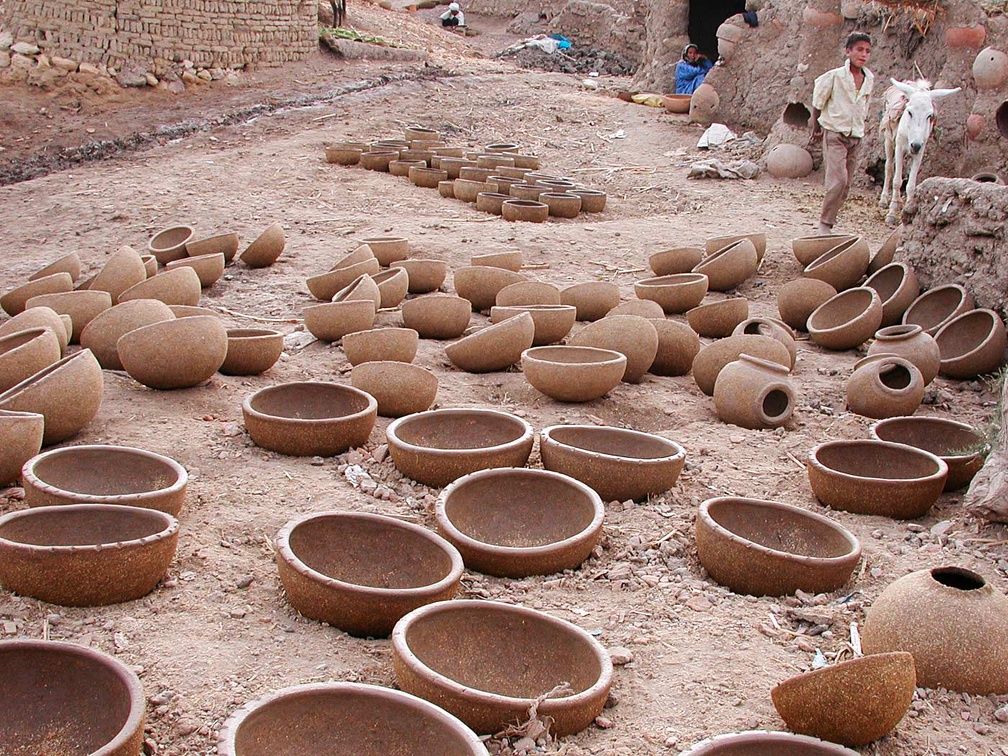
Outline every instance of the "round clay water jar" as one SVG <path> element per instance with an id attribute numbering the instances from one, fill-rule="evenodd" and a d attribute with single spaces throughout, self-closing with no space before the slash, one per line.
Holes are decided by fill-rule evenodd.
<path id="1" fill-rule="evenodd" d="M 775 428 L 785 424 L 792 415 L 796 401 L 794 390 L 787 378 L 789 370 L 780 364 L 741 353 L 738 360 L 728 364 L 719 372 L 714 385 L 714 401 L 717 414 L 725 422 L 749 429 Z"/>
<path id="2" fill-rule="evenodd" d="M 881 353 L 895 354 L 911 362 L 920 372 L 925 385 L 929 384 L 938 375 L 940 363 L 940 351 L 936 342 L 917 325 L 894 325 L 878 330 L 875 335 L 875 341 L 870 345 L 867 353 L 869 356 Z"/>
<path id="3" fill-rule="evenodd" d="M 858 361 L 846 387 L 847 408 L 860 415 L 878 419 L 914 414 L 924 397 L 925 385 L 920 372 L 912 363 L 894 354 L 876 353 Z"/>
<path id="4" fill-rule="evenodd" d="M 919 295 L 920 287 L 912 267 L 904 263 L 897 262 L 888 264 L 873 274 L 865 281 L 864 286 L 875 289 L 878 293 L 882 302 L 883 310 L 882 327 L 900 324 L 904 312 Z"/>
<path id="5" fill-rule="evenodd" d="M 959 284 L 948 284 L 929 289 L 914 300 L 903 314 L 902 323 L 919 325 L 928 335 L 935 336 L 940 328 L 958 316 L 975 308 L 973 297 Z"/>
<path id="6" fill-rule="evenodd" d="M 971 378 L 995 371 L 1003 364 L 1007 338 L 1005 326 L 998 313 L 988 309 L 977 309 L 962 314 L 943 326 L 934 336 L 941 355 L 940 371 L 942 375 L 959 379 Z"/>

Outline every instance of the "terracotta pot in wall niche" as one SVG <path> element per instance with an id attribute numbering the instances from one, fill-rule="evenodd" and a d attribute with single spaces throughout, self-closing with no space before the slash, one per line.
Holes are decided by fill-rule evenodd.
<path id="1" fill-rule="evenodd" d="M 950 48 L 967 48 L 980 49 L 986 40 L 986 30 L 985 26 L 981 24 L 971 26 L 946 28 L 945 33 L 945 45 Z"/>
<path id="2" fill-rule="evenodd" d="M 938 374 L 940 362 L 940 353 L 936 341 L 917 325 L 896 325 L 883 328 L 876 332 L 874 341 L 867 351 L 869 356 L 882 353 L 896 354 L 914 364 L 921 373 L 925 385 L 929 384 Z"/>
<path id="3" fill-rule="evenodd" d="M 846 390 L 847 404 L 850 410 L 863 416 L 879 419 L 913 414 L 920 405 L 924 394 L 925 384 L 918 369 L 910 362 L 894 354 L 878 353 L 859 360 L 855 365 L 855 369 L 848 381 Z"/>
<path id="4" fill-rule="evenodd" d="M 978 54 L 972 66 L 972 74 L 978 90 L 996 89 L 1002 86 L 1008 78 L 1008 55 L 1001 51 L 991 47 L 987 47 Z"/>
<path id="5" fill-rule="evenodd" d="M 713 122 L 720 103 L 719 95 L 714 87 L 705 82 L 699 86 L 692 96 L 689 113 L 689 122 L 707 125 Z"/>
<path id="6" fill-rule="evenodd" d="M 789 369 L 777 363 L 742 354 L 739 359 L 726 365 L 717 376 L 714 388 L 714 401 L 717 414 L 725 422 L 751 429 L 773 428 L 785 424 L 792 415 L 796 401 L 794 391 L 787 377 Z"/>

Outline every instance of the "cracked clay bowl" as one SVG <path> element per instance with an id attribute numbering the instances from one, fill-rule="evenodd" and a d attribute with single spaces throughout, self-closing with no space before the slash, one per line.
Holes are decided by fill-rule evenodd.
<path id="1" fill-rule="evenodd" d="M 329 682 L 298 685 L 282 689 L 247 704 L 233 713 L 220 729 L 217 750 L 221 756 L 302 756 L 306 754 L 352 754 L 356 756 L 386 756 L 421 753 L 461 756 L 487 756 L 487 749 L 473 731 L 455 717 L 429 702 L 404 692 L 380 686 L 346 682 Z"/>
<path id="2" fill-rule="evenodd" d="M 944 491 L 960 490 L 970 483 L 983 464 L 986 444 L 983 435 L 969 425 L 942 417 L 928 416 L 907 416 L 889 418 L 875 423 L 871 429 L 871 436 L 879 440 L 908 445 L 934 454 L 946 463 L 949 470 Z"/>
<path id="3" fill-rule="evenodd" d="M 135 756 L 142 751 L 145 699 L 142 686 L 136 674 L 120 661 L 102 652 L 68 642 L 37 640 L 0 641 L 0 677 L 4 682 L 4 694 L 0 699 L 0 752 L 14 756 L 36 756 L 40 754 L 59 754 L 63 756 Z"/>
<path id="4" fill-rule="evenodd" d="M 462 556 L 447 540 L 423 527 L 394 518 L 376 514 L 340 511 L 329 511 L 306 515 L 289 522 L 281 529 L 276 541 L 276 561 L 287 600 L 304 616 L 319 620 L 359 637 L 387 637 L 402 616 L 422 605 L 451 599 L 458 590 L 463 570 Z"/>
<path id="5" fill-rule="evenodd" d="M 167 571 L 176 549 L 179 523 L 172 515 L 154 510 L 128 506 L 89 503 L 34 508 L 10 513 L 0 518 L 0 585 L 11 592 L 64 606 L 99 606 L 138 599 L 151 592 Z"/>
<path id="6" fill-rule="evenodd" d="M 533 387 L 557 401 L 570 402 L 587 402 L 603 396 L 622 382 L 628 361 L 625 355 L 613 350 L 584 346 L 557 345 L 528 348 L 521 355 L 522 368 L 526 381 Z"/>
<path id="7" fill-rule="evenodd" d="M 431 487 L 442 487 L 464 475 L 483 469 L 498 467 L 522 467 L 527 463 L 534 442 L 534 431 L 531 425 L 519 417 L 497 410 L 477 408 L 453 408 L 428 411 L 402 417 L 389 424 L 386 433 L 390 453 L 396 467 L 403 475 Z"/>
<path id="8" fill-rule="evenodd" d="M 211 316 L 193 316 L 173 319 L 147 325 L 127 333 L 117 340 L 117 350 L 124 369 L 132 378 L 153 389 L 170 390 L 196 386 L 208 380 L 225 362 L 228 350 L 227 330 L 219 318 Z"/>
<path id="9" fill-rule="evenodd" d="M 533 609 L 488 600 L 455 600 L 427 605 L 411 612 L 396 625 L 392 637 L 393 663 L 399 688 L 436 703 L 459 718 L 478 733 L 496 733 L 514 721 L 524 721 L 532 704 L 566 682 L 565 688 L 539 702 L 538 714 L 553 718 L 552 733 L 558 736 L 573 734 L 589 726 L 602 709 L 612 682 L 612 663 L 606 650 L 582 628 Z"/>
<path id="10" fill-rule="evenodd" d="M 696 540 L 699 559 L 713 579 L 737 593 L 778 596 L 794 594 L 798 589 L 811 593 L 833 592 L 846 584 L 861 555 L 861 547 L 857 538 L 844 527 L 821 515 L 783 503 L 738 497 L 716 497 L 702 503 L 696 521 Z"/>
<path id="11" fill-rule="evenodd" d="M 813 492 L 817 499 L 831 508 L 855 513 L 887 516 L 899 519 L 910 519 L 925 515 L 943 491 L 948 471 L 946 463 L 933 454 L 906 445 L 874 440 L 843 440 L 823 443 L 813 449 L 807 458 L 807 472 Z"/>
<path id="12" fill-rule="evenodd" d="M 543 429 L 540 434 L 540 452 L 544 468 L 568 475 L 584 483 L 596 491 L 605 502 L 641 499 L 664 492 L 674 486 L 685 464 L 685 450 L 678 443 L 654 434 L 608 426 L 582 425 L 555 425 Z"/>
<path id="13" fill-rule="evenodd" d="M 840 745 L 811 737 L 784 732 L 760 731 L 755 730 L 736 733 L 730 733 L 703 740 L 679 755 L 682 756 L 784 756 L 859 756 L 857 752 Z"/>
<path id="14" fill-rule="evenodd" d="M 604 507 L 597 493 L 579 481 L 557 472 L 524 468 L 498 468 L 479 471 L 462 477 L 444 489 L 436 504 L 436 518 L 439 532 L 458 549 L 467 568 L 495 576 L 517 578 L 533 575 L 547 575 L 578 567 L 591 553 L 601 533 Z"/>
<path id="15" fill-rule="evenodd" d="M 283 454 L 298 456 L 334 456 L 366 442 L 375 423 L 377 415 L 377 401 L 370 394 L 348 385 L 324 382 L 292 382 L 263 388 L 247 397 L 242 406 L 246 428 L 255 445 Z"/>
<path id="16" fill-rule="evenodd" d="M 66 504 L 93 503 L 131 506 L 157 510 L 177 516 L 183 506 L 188 479 L 186 469 L 173 459 L 150 451 L 131 447 L 107 445 L 80 445 L 53 449 L 33 457 L 23 467 L 23 478 L 26 502 L 30 508 Z"/>

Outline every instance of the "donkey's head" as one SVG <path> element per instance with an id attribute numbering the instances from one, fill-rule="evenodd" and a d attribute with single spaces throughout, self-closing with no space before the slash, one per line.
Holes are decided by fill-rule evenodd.
<path id="1" fill-rule="evenodd" d="M 935 119 L 934 102 L 960 91 L 960 88 L 931 90 L 931 83 L 923 79 L 916 82 L 903 82 L 892 79 L 892 83 L 907 97 L 907 103 L 899 124 L 899 130 L 904 131 L 910 153 L 915 156 L 923 150 L 930 136 Z"/>

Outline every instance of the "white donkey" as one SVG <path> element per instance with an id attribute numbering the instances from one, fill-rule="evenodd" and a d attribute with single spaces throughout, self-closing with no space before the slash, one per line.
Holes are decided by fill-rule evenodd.
<path id="1" fill-rule="evenodd" d="M 912 197 L 916 187 L 918 174 L 926 145 L 931 134 L 935 119 L 934 101 L 938 100 L 958 92 L 961 88 L 932 90 L 930 81 L 922 79 L 912 82 L 902 82 L 891 78 L 892 86 L 885 92 L 885 106 L 879 128 L 880 137 L 884 138 L 886 159 L 884 184 L 879 204 L 880 209 L 888 209 L 886 223 L 894 225 L 899 222 L 904 161 L 909 159 L 909 172 L 906 196 L 907 202 Z"/>

